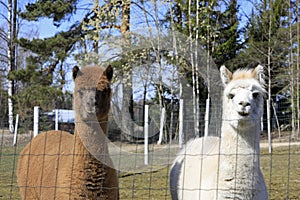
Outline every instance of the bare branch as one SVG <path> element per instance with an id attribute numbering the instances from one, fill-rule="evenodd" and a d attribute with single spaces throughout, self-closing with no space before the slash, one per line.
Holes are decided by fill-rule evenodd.
<path id="1" fill-rule="evenodd" d="M 4 40 L 6 42 L 8 42 L 6 33 L 5 33 L 1 31 L 0 34 L 0 38 Z"/>
<path id="2" fill-rule="evenodd" d="M 4 58 L 8 59 L 7 55 L 5 54 L 0 53 L 0 57 L 4 57 Z"/>
<path id="3" fill-rule="evenodd" d="M 0 13 L 0 16 L 6 20 L 8 23 L 8 19 L 4 14 Z"/>

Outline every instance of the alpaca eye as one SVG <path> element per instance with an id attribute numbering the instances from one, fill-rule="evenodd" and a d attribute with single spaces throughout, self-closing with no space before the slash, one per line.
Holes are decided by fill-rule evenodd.
<path id="1" fill-rule="evenodd" d="M 235 95 L 231 93 L 229 93 L 228 96 L 229 99 L 233 99 Z"/>
<path id="2" fill-rule="evenodd" d="M 83 92 L 84 93 L 82 90 L 78 90 L 78 94 L 81 96 L 83 96 Z"/>
<path id="3" fill-rule="evenodd" d="M 256 98 L 260 95 L 258 94 L 260 93 L 256 92 L 252 94 L 253 98 Z"/>

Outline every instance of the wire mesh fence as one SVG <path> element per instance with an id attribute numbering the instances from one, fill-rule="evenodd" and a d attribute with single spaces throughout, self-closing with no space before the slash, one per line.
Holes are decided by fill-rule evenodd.
<path id="1" fill-rule="evenodd" d="M 69 17 L 75 21 L 67 35 L 58 33 L 54 37 L 58 44 L 71 43 L 65 39 L 75 39 L 69 35 L 75 35 L 78 41 L 66 49 L 56 50 L 59 45 L 47 45 L 54 39 L 31 40 L 55 48 L 48 51 L 49 60 L 40 60 L 46 52 L 34 52 L 28 46 L 28 55 L 25 55 L 25 46 L 21 48 L 14 38 L 10 38 L 9 30 L 6 36 L 5 28 L 1 28 L 1 43 L 7 43 L 7 59 L 5 47 L 1 51 L 1 59 L 0 96 L 2 110 L 0 124 L 0 199 L 21 199 L 20 190 L 29 186 L 17 184 L 18 163 L 22 151 L 35 135 L 33 115 L 31 106 L 38 104 L 45 109 L 56 107 L 72 108 L 72 100 L 70 91 L 63 94 L 64 85 L 71 85 L 70 65 L 73 61 L 82 66 L 96 63 L 105 66 L 109 64 L 114 65 L 114 77 L 112 88 L 115 92 L 112 97 L 107 136 L 100 139 L 93 136 L 96 131 L 88 133 L 91 138 L 79 138 L 91 144 L 98 143 L 98 146 L 82 144 L 87 149 L 86 156 L 103 161 L 116 170 L 118 179 L 118 190 L 120 199 L 171 199 L 170 189 L 170 172 L 172 163 L 177 154 L 189 140 L 207 135 L 221 137 L 222 99 L 219 67 L 225 63 L 231 64 L 231 68 L 244 67 L 252 67 L 259 63 L 265 65 L 267 75 L 269 98 L 274 100 L 270 105 L 271 110 L 264 108 L 260 143 L 261 151 L 260 161 L 270 199 L 299 199 L 300 194 L 299 93 L 299 1 L 233 1 L 226 1 L 141 1 L 131 2 L 123 1 L 99 2 L 78 4 L 78 9 L 87 13 L 82 13 L 82 23 L 77 21 L 77 16 Z M 59 176 L 58 160 L 67 153 L 71 157 L 72 163 L 71 168 L 63 169 L 72 176 L 81 165 L 78 161 L 74 146 L 76 135 L 74 131 L 75 123 L 64 122 L 55 124 L 48 110 L 41 110 L 39 129 L 40 135 L 44 132 L 45 138 L 53 139 L 56 143 L 44 140 L 35 146 L 46 149 L 47 145 L 53 145 L 60 150 L 54 154 L 40 153 L 41 159 L 49 159 L 54 163 L 44 164 L 44 160 L 39 169 L 31 169 L 33 178 L 36 172 L 42 172 L 37 181 L 42 183 L 43 178 L 51 175 L 43 172 L 48 166 L 54 166 L 56 181 Z M 9 132 L 13 125 L 13 107 L 20 115 L 16 144 L 15 135 Z M 50 186 L 38 186 L 37 191 L 49 189 L 53 192 L 62 188 L 58 183 Z M 85 172 L 90 173 L 101 179 L 97 170 L 87 168 Z M 69 182 L 70 191 L 76 187 L 72 181 L 82 181 L 83 176 Z M 86 184 L 82 191 L 97 190 L 93 185 Z M 149 104 L 149 115 L 146 121 L 144 104 Z M 34 49 L 48 50 L 38 44 L 32 43 Z M 63 56 L 52 65 L 55 55 Z M 18 52 L 22 58 L 17 55 L 11 56 L 9 52 Z M 74 142 L 62 140 L 62 135 Z M 53 129 L 58 129 L 55 136 L 53 138 Z M 166 117 L 162 117 L 162 106 Z M 23 172 L 29 174 L 26 167 Z M 31 153 L 34 158 L 35 148 Z M 12 99 L 10 94 L 16 92 Z M 105 151 L 98 155 L 100 149 Z"/>
<path id="2" fill-rule="evenodd" d="M 118 187 L 120 199 L 171 199 L 170 192 L 170 167 L 175 157 L 179 150 L 178 138 L 173 134 L 171 143 L 167 140 L 160 145 L 157 145 L 158 136 L 150 140 L 148 145 L 149 157 L 149 161 L 147 166 L 144 161 L 145 157 L 144 153 L 145 149 L 144 138 L 132 138 L 128 140 L 124 137 L 117 136 L 120 132 L 114 127 L 114 123 L 111 122 L 108 135 L 111 139 L 109 145 L 110 156 L 113 161 L 118 173 Z M 268 150 L 267 135 L 265 130 L 261 135 L 261 155 L 260 160 L 269 195 L 269 199 L 299 199 L 300 194 L 299 185 L 300 176 L 299 172 L 300 164 L 300 142 L 294 135 L 291 129 L 286 127 L 290 120 L 290 116 L 284 114 L 279 121 L 286 126 L 277 127 L 275 123 L 272 133 L 272 151 L 270 154 Z M 28 125 L 22 124 L 21 120 L 19 127 L 17 144 L 13 145 L 14 135 L 8 132 L 6 124 L 2 122 L 0 141 L 0 199 L 20 199 L 20 188 L 18 187 L 16 173 L 19 155 L 21 150 L 32 140 L 33 136 L 32 130 L 25 129 Z M 188 120 L 183 123 L 187 126 L 195 126 L 189 125 L 192 121 Z M 43 130 L 50 133 L 51 131 Z M 29 120 L 25 120 L 27 124 Z"/>

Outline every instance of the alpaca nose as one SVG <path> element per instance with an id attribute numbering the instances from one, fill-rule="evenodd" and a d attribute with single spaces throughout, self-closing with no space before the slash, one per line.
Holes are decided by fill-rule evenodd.
<path id="1" fill-rule="evenodd" d="M 95 98 L 91 97 L 90 97 L 87 102 L 87 105 L 91 107 L 95 105 Z"/>
<path id="2" fill-rule="evenodd" d="M 252 105 L 248 102 L 246 101 L 242 101 L 238 103 L 240 104 L 238 105 L 244 106 L 242 107 L 246 107 Z"/>

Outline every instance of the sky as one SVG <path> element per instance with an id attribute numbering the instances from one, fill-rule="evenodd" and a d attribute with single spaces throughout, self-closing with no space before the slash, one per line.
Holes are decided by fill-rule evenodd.
<path id="1" fill-rule="evenodd" d="M 36 22 L 28 22 L 22 21 L 23 27 L 27 27 L 38 30 L 39 36 L 37 37 L 41 38 L 45 38 L 53 36 L 53 35 L 62 30 L 66 30 L 72 23 L 72 22 L 79 21 L 83 18 L 86 11 L 93 4 L 89 3 L 82 3 L 82 0 L 77 7 L 80 8 L 76 11 L 76 15 L 72 16 L 69 21 L 66 21 L 59 27 L 54 26 L 51 20 L 46 18 L 43 18 Z M 240 5 L 240 12 L 239 14 L 241 17 L 240 25 L 243 26 L 247 21 L 247 17 L 246 19 L 245 15 L 250 15 L 253 7 L 253 5 L 250 1 L 244 0 L 238 0 L 238 4 Z M 25 1 L 20 1 L 19 3 L 19 7 L 23 10 L 25 7 Z M 5 9 L 1 5 L 0 8 L 1 13 L 5 13 Z M 34 0 L 29 0 L 29 2 L 34 2 Z M 141 15 L 136 18 L 144 17 Z M 6 1 L 8 0 L 3 0 Z"/>
<path id="2" fill-rule="evenodd" d="M 67 20 L 62 23 L 61 26 L 57 27 L 53 25 L 52 20 L 46 18 L 42 18 L 35 22 L 28 22 L 25 20 L 21 20 L 20 36 L 28 38 L 44 38 L 51 37 L 57 33 L 63 30 L 68 30 L 69 26 L 73 24 L 73 23 L 77 21 L 81 21 L 87 11 L 92 5 L 91 1 L 87 1 L 81 0 L 79 3 L 78 8 L 75 15 L 73 15 Z M 239 15 L 241 20 L 239 25 L 242 26 L 248 21 L 244 14 L 250 15 L 253 6 L 249 1 L 245 0 L 238 0 L 238 4 L 240 5 L 240 11 Z M 141 28 L 143 25 L 142 18 L 144 18 L 144 14 L 139 7 L 133 5 L 132 11 L 136 16 L 131 18 L 131 23 L 135 23 L 139 25 L 137 27 Z M 0 0 L 2 2 L 5 4 L 0 4 L 0 13 L 5 16 L 0 16 L 0 26 L 5 26 L 5 22 L 4 18 L 7 14 L 5 6 L 7 4 L 7 0 Z M 69 79 L 68 83 L 65 88 L 66 90 L 71 91 L 73 90 L 73 85 L 71 75 L 71 71 L 67 75 L 67 79 Z M 27 1 L 19 1 L 18 5 L 21 10 L 24 10 L 27 3 L 32 3 L 36 0 L 29 0 Z M 77 63 L 73 60 L 69 58 L 70 65 L 74 65 Z M 160 6 L 169 6 L 167 5 L 157 5 Z M 147 7 L 148 10 L 151 10 L 151 8 Z"/>

